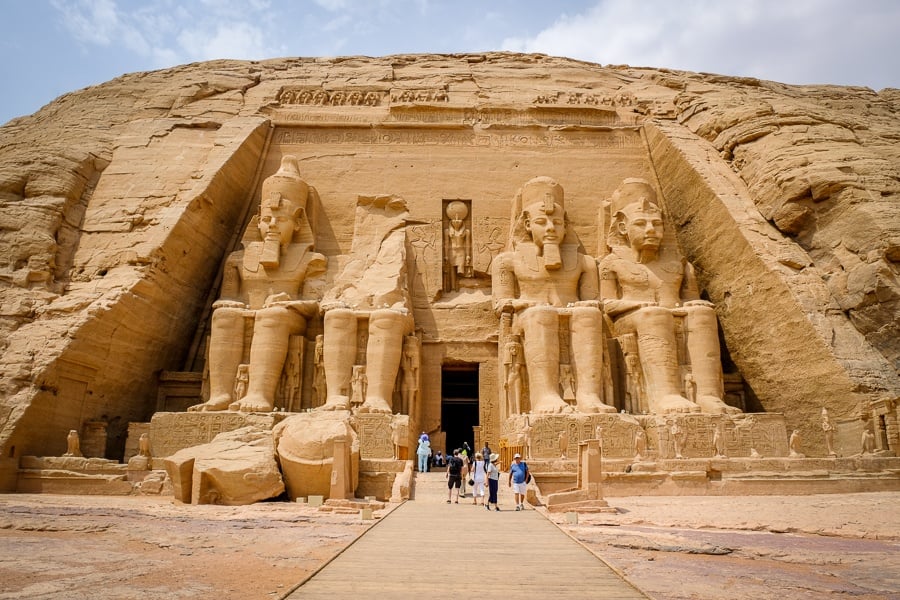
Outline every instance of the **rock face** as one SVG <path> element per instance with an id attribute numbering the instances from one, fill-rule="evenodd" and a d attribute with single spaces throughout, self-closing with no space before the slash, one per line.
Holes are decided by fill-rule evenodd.
<path id="1" fill-rule="evenodd" d="M 789 86 L 773 82 L 661 70 L 602 66 L 543 55 L 486 54 L 210 62 L 124 77 L 61 97 L 34 114 L 0 127 L 0 487 L 12 490 L 20 456 L 63 454 L 67 432 L 98 420 L 107 423 L 107 456 L 121 458 L 129 422 L 148 421 L 156 407 L 160 372 L 203 370 L 212 302 L 220 297 L 221 275 L 259 205 L 261 181 L 277 171 L 283 155 L 296 155 L 301 176 L 317 193 L 307 213 L 316 230 L 316 251 L 328 258 L 328 285 L 347 267 L 360 197 L 398 196 L 405 201 L 410 302 L 422 349 L 416 425 L 427 432 L 441 429 L 441 369 L 476 362 L 481 433 L 499 439 L 497 320 L 490 307 L 490 262 L 503 249 L 514 191 L 533 176 L 550 175 L 566 188 L 566 215 L 588 253 L 599 254 L 602 205 L 624 179 L 638 176 L 650 180 L 683 255 L 695 268 L 702 297 L 714 303 L 729 367 L 744 379 L 745 409 L 784 413 L 789 430 L 798 429 L 809 452 L 825 453 L 818 416 L 825 406 L 835 420 L 855 416 L 868 400 L 900 397 L 900 144 L 900 91 L 830 86 Z M 440 243 L 454 218 L 467 234 L 449 255 Z M 299 407 L 314 407 L 309 386 L 303 386 Z M 308 343 L 323 331 L 314 321 L 305 332 Z M 312 378 L 308 360 L 301 379 Z"/>

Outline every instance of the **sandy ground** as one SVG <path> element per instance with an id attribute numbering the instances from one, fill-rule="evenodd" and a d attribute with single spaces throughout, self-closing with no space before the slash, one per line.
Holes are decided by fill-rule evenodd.
<path id="1" fill-rule="evenodd" d="M 100 600 L 128 598 L 174 598 L 261 599 L 280 598 L 376 521 L 362 521 L 358 516 L 323 513 L 306 506 L 280 502 L 262 503 L 245 507 L 183 506 L 168 498 L 29 495 L 0 495 L 0 599 L 94 598 Z M 900 599 L 900 492 L 809 496 L 733 497 L 634 497 L 609 499 L 619 514 L 580 515 L 578 525 L 567 525 L 565 515 L 551 515 L 558 524 L 656 599 L 808 599 L 834 596 L 858 599 Z"/>

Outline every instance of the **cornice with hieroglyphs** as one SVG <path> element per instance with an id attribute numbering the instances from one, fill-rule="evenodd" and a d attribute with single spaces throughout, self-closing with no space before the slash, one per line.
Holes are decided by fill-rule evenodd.
<path id="1" fill-rule="evenodd" d="M 277 101 L 282 105 L 340 106 L 380 106 L 388 96 L 388 92 L 384 90 L 364 89 L 326 90 L 320 87 L 283 87 L 276 96 Z"/>
<path id="2" fill-rule="evenodd" d="M 339 90 L 326 90 L 320 87 L 309 86 L 283 87 L 276 96 L 277 101 L 283 106 L 295 105 L 318 106 L 364 106 L 368 107 L 383 105 L 388 98 L 391 103 L 405 104 L 410 103 L 444 103 L 449 102 L 449 96 L 447 91 L 444 87 L 426 88 L 384 90 L 359 88 Z"/>
<path id="3" fill-rule="evenodd" d="M 449 96 L 447 90 L 441 86 L 434 88 L 398 89 L 391 90 L 391 102 L 394 103 L 435 102 L 449 102 Z"/>
<path id="4" fill-rule="evenodd" d="M 622 92 L 607 94 L 590 94 L 579 92 L 553 92 L 539 95 L 532 101 L 536 104 L 553 105 L 574 105 L 620 107 L 634 106 L 637 102 L 636 96 L 629 92 Z"/>

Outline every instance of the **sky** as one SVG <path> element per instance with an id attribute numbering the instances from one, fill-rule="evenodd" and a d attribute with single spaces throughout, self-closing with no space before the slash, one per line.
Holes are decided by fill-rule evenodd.
<path id="1" fill-rule="evenodd" d="M 402 53 L 455 53 L 497 50 L 544 53 L 604 64 L 621 64 L 753 77 L 795 84 L 833 84 L 900 88 L 900 0 L 0 0 L 0 123 L 35 111 L 64 93 L 102 83 L 126 73 L 160 69 L 193 62 L 222 58 L 254 60 L 287 56 L 378 56 Z"/>

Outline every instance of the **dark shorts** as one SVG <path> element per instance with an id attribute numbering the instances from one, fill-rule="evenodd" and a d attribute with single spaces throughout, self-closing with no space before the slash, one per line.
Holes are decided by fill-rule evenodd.
<path id="1" fill-rule="evenodd" d="M 448 475 L 448 489 L 452 489 L 453 487 L 460 488 L 461 486 L 461 476 L 457 475 Z"/>

